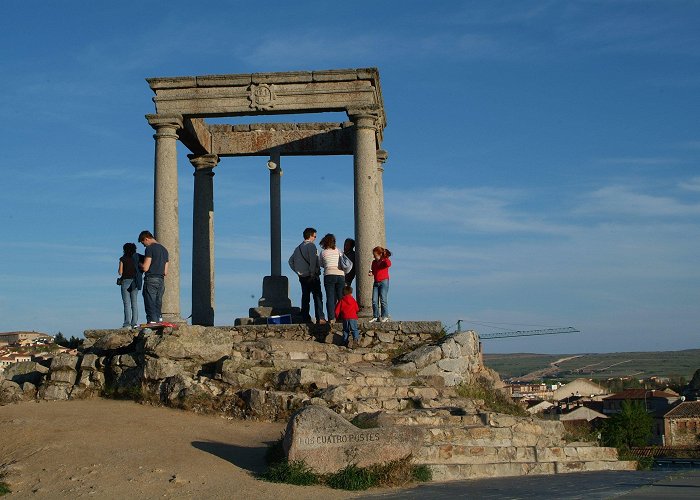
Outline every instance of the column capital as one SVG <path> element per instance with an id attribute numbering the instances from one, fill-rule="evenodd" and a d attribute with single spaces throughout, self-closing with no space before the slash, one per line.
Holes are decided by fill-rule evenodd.
<path id="1" fill-rule="evenodd" d="M 355 125 L 358 128 L 368 128 L 377 129 L 380 115 L 379 109 L 375 106 L 361 106 L 363 107 L 349 108 L 347 109 L 347 113 L 350 119 Z"/>
<path id="2" fill-rule="evenodd" d="M 195 169 L 195 173 L 209 169 L 210 170 L 217 166 L 220 159 L 218 155 L 214 154 L 208 154 L 200 155 L 188 154 L 189 161 Z"/>
<path id="3" fill-rule="evenodd" d="M 388 159 L 389 156 L 387 151 L 382 149 L 378 149 L 380 150 L 377 150 L 377 161 L 383 165 Z"/>
<path id="4" fill-rule="evenodd" d="M 148 122 L 153 128 L 157 130 L 164 127 L 167 128 L 172 128 L 179 129 L 183 128 L 183 119 L 182 115 L 178 114 L 147 114 L 145 116 Z"/>

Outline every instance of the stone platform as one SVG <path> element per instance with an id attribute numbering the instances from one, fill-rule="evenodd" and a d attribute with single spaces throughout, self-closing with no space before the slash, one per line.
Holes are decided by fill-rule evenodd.
<path id="1" fill-rule="evenodd" d="M 483 365 L 478 335 L 471 331 L 445 336 L 440 322 L 361 323 L 361 345 L 354 350 L 341 346 L 341 325 L 262 325 L 219 327 L 183 326 L 175 330 L 89 330 L 80 356 L 58 355 L 45 374 L 37 366 L 34 383 L 10 380 L 0 381 L 0 396 L 12 394 L 14 398 L 71 399 L 103 395 L 133 398 L 198 412 L 217 413 L 237 418 L 285 421 L 311 404 L 322 407 L 344 418 L 343 429 L 355 427 L 349 421 L 362 424 L 362 428 L 382 428 L 381 435 L 402 435 L 401 428 L 417 439 L 411 449 L 414 462 L 431 466 L 436 480 L 634 468 L 634 462 L 618 462 L 616 450 L 585 443 L 565 443 L 562 423 L 493 413 L 484 407 L 483 401 L 459 397 L 458 385 L 484 379 L 497 384 L 498 375 Z"/>

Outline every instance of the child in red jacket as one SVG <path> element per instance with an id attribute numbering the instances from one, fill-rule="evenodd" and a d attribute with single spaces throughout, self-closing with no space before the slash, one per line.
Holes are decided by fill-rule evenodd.
<path id="1" fill-rule="evenodd" d="M 352 295 L 353 290 L 351 286 L 346 285 L 343 289 L 343 297 L 337 303 L 335 309 L 335 315 L 336 319 L 342 319 L 343 325 L 343 342 L 349 348 L 353 348 L 359 345 L 360 338 L 358 328 L 358 318 L 359 306 Z M 349 339 L 349 335 L 352 330 L 353 339 Z"/>
<path id="2" fill-rule="evenodd" d="M 388 305 L 389 275 L 389 267 L 391 267 L 391 261 L 389 258 L 392 254 L 388 249 L 378 246 L 373 249 L 373 255 L 374 259 L 371 264 L 371 269 L 368 274 L 374 277 L 373 291 L 372 295 L 373 317 L 369 322 L 378 322 L 376 321 L 386 322 L 390 320 Z"/>

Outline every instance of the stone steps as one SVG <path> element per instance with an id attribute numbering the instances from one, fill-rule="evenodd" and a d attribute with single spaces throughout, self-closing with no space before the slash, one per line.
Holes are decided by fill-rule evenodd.
<path id="1" fill-rule="evenodd" d="M 566 446 L 559 447 L 555 446 L 542 447 L 532 446 L 505 446 L 463 445 L 452 443 L 433 443 L 422 447 L 414 453 L 414 458 L 418 463 L 446 464 L 523 463 L 536 462 L 540 463 L 589 462 L 600 462 L 617 461 L 618 456 L 615 448 L 587 446 L 586 447 Z"/>
<path id="2" fill-rule="evenodd" d="M 510 476 L 547 475 L 562 473 L 613 470 L 636 470 L 636 461 L 571 461 L 569 462 L 523 462 L 501 463 L 467 464 L 425 464 L 431 467 L 434 481 L 446 481 Z"/>

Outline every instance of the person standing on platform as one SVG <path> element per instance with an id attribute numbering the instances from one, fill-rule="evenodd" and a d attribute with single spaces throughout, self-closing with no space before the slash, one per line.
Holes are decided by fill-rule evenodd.
<path id="1" fill-rule="evenodd" d="M 149 231 L 144 230 L 139 235 L 138 241 L 145 246 L 145 256 L 141 269 L 145 273 L 143 289 L 144 304 L 148 323 L 157 323 L 162 321 L 162 301 L 165 289 L 165 277 L 167 276 L 169 256 L 167 249 L 157 241 Z"/>
<path id="2" fill-rule="evenodd" d="M 342 320 L 343 328 L 343 343 L 350 349 L 359 346 L 360 337 L 358 327 L 358 318 L 359 306 L 352 295 L 353 290 L 352 287 L 346 285 L 343 290 L 343 297 L 340 299 L 335 307 L 335 317 Z M 354 336 L 350 339 L 350 332 Z"/>
<path id="3" fill-rule="evenodd" d="M 317 233 L 316 229 L 309 227 L 303 231 L 304 242 L 298 245 L 288 260 L 288 264 L 298 277 L 301 287 L 302 294 L 301 303 L 301 313 L 303 322 L 311 322 L 310 311 L 310 298 L 313 294 L 316 324 L 325 324 L 326 322 L 323 311 L 323 298 L 321 289 L 320 274 L 320 268 L 317 248 L 314 243 L 316 239 Z"/>
<path id="4" fill-rule="evenodd" d="M 123 256 L 119 259 L 118 272 L 120 279 L 121 296 L 123 303 L 124 313 L 123 328 L 135 328 L 138 323 L 138 292 L 142 287 L 142 273 L 140 267 L 140 259 L 144 258 L 137 253 L 137 249 L 135 243 L 125 243 L 123 246 Z"/>
<path id="5" fill-rule="evenodd" d="M 336 246 L 336 239 L 334 235 L 329 233 L 325 235 L 320 242 L 320 247 L 323 249 L 320 256 L 320 265 L 324 270 L 324 275 L 323 282 L 326 294 L 326 300 L 327 318 L 331 323 L 335 323 L 335 309 L 336 303 L 343 297 L 343 290 L 345 283 L 345 273 L 340 267 L 340 253 Z"/>
<path id="6" fill-rule="evenodd" d="M 347 238 L 344 243 L 344 248 L 343 252 L 349 259 L 353 265 L 352 269 L 347 273 L 345 275 L 345 283 L 347 286 L 351 286 L 356 274 L 355 259 L 355 240 L 351 238 Z"/>
<path id="7" fill-rule="evenodd" d="M 368 274 L 374 277 L 373 291 L 372 296 L 373 317 L 369 322 L 375 322 L 377 321 L 386 322 L 390 320 L 388 304 L 389 278 L 389 268 L 392 264 L 389 258 L 392 254 L 389 250 L 380 246 L 373 248 L 373 255 L 374 259 L 371 264 L 371 269 Z"/>

